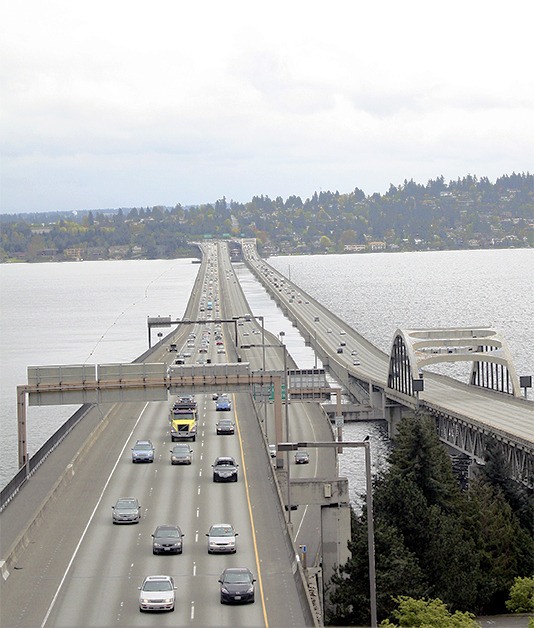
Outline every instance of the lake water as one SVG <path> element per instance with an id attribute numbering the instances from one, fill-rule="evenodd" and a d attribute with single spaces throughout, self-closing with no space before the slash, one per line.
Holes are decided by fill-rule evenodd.
<path id="1" fill-rule="evenodd" d="M 0 448 L 1 452 L 0 485 L 5 485 L 17 469 L 16 386 L 27 382 L 26 368 L 30 365 L 130 362 L 147 349 L 147 316 L 170 316 L 174 319 L 183 315 L 199 267 L 188 260 L 154 260 L 4 265 L 0 267 L 0 319 L 2 334 L 0 360 Z M 519 373 L 534 373 L 534 290 L 532 286 L 534 250 L 472 251 L 291 257 L 271 258 L 269 262 L 386 352 L 397 327 L 465 326 L 486 324 L 499 328 L 507 339 Z M 266 328 L 276 334 L 282 329 L 290 352 L 300 368 L 312 368 L 314 361 L 313 352 L 242 264 L 237 264 L 236 268 L 253 313 L 264 316 Z M 28 449 L 31 454 L 73 413 L 75 407 L 28 408 Z M 373 445 L 373 467 L 377 467 L 387 454 L 387 441 L 383 424 L 374 423 L 345 426 L 345 438 L 359 441 L 369 432 Z M 339 469 L 350 478 L 352 499 L 363 491 L 363 464 L 358 451 L 343 453 Z"/>

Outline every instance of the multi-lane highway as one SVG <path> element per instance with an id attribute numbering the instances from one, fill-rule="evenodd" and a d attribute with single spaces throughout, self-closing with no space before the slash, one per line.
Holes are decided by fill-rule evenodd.
<path id="1" fill-rule="evenodd" d="M 288 540 L 285 518 L 266 440 L 249 394 L 233 394 L 231 412 L 217 412 L 211 393 L 224 391 L 207 391 L 196 396 L 199 420 L 191 465 L 171 465 L 168 412 L 172 401 L 116 404 L 102 412 L 102 422 L 94 436 L 84 444 L 71 480 L 49 505 L 27 548 L 18 554 L 17 561 L 1 585 L 2 603 L 1 626 L 108 626 L 165 625 L 230 626 L 303 626 L 312 623 L 295 574 L 295 555 Z M 205 258 L 186 314 L 191 322 L 181 325 L 173 337 L 178 351 L 169 353 L 167 343 L 156 349 L 150 360 L 172 363 L 181 355 L 188 363 L 237 361 L 233 324 L 217 324 L 214 319 L 245 315 L 249 310 L 226 254 L 218 261 L 215 245 L 205 246 Z M 172 575 L 177 586 L 175 612 L 159 615 L 139 612 L 139 588 L 145 576 L 157 574 Z M 254 604 L 229 606 L 220 604 L 219 576 L 225 567 L 249 567 L 256 579 Z M 182 555 L 153 555 L 151 534 L 161 524 L 178 524 L 185 535 Z M 231 523 L 238 533 L 235 555 L 208 555 L 206 534 L 213 523 Z M 142 506 L 140 523 L 113 525 L 111 506 L 122 496 L 135 496 Z M 317 509 L 302 507 L 293 513 L 297 533 L 318 544 Z M 237 483 L 214 483 L 212 464 L 219 455 L 233 456 L 239 465 Z M 154 463 L 131 463 L 131 448 L 137 439 L 150 439 L 155 447 Z M 295 436 L 326 438 L 313 432 L 316 418 L 304 410 L 295 414 Z M 237 427 L 234 435 L 217 435 L 215 425 L 222 414 L 232 417 Z M 324 463 L 313 451 L 306 475 L 334 466 L 327 456 Z M 242 319 L 238 334 L 259 335 L 257 321 Z M 38 499 L 39 471 L 30 481 L 25 497 L 33 495 Z M 16 510 L 17 497 L 3 515 L 3 525 Z M 266 359 L 280 368 L 282 354 L 275 352 Z M 273 416 L 269 409 L 267 433 L 274 434 Z M 295 467 L 294 477 L 305 472 Z"/>

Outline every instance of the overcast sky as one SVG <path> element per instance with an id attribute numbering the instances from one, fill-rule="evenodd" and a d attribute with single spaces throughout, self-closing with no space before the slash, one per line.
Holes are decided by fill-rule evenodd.
<path id="1" fill-rule="evenodd" d="M 443 174 L 447 181 L 470 174 L 494 178 L 513 172 L 534 172 L 534 2 L 530 0 L 365 0 L 284 0 L 152 1 L 122 0 L 1 0 L 0 32 L 1 146 L 1 213 L 204 203 L 223 198 L 245 202 L 255 195 L 310 197 L 316 190 L 349 192 L 358 187 L 368 194 L 381 192 L 410 178 L 422 184 Z"/>

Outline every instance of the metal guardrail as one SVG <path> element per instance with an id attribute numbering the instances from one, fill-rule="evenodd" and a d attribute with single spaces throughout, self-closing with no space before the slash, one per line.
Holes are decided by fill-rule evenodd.
<path id="1" fill-rule="evenodd" d="M 89 412 L 93 408 L 93 404 L 84 404 L 29 458 L 28 464 L 21 468 L 0 492 L 0 513 L 15 496 L 26 482 L 72 430 Z"/>

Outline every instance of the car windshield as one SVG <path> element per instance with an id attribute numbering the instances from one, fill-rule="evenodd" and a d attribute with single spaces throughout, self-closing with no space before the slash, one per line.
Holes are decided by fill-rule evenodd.
<path id="1" fill-rule="evenodd" d="M 137 505 L 136 500 L 132 499 L 122 499 L 117 502 L 116 507 L 119 508 L 132 509 L 137 508 Z"/>
<path id="2" fill-rule="evenodd" d="M 230 466 L 234 466 L 235 462 L 231 459 L 220 459 L 217 461 L 217 465 L 222 466 L 226 465 Z"/>
<path id="3" fill-rule="evenodd" d="M 173 449 L 173 453 L 176 454 L 180 453 L 181 454 L 188 454 L 191 452 L 190 451 L 187 445 L 185 447 L 183 446 L 175 446 Z"/>
<path id="4" fill-rule="evenodd" d="M 180 535 L 178 529 L 169 527 L 170 528 L 161 528 L 157 530 L 154 536 L 157 538 L 178 538 Z"/>
<path id="5" fill-rule="evenodd" d="M 230 526 L 212 526 L 210 533 L 211 536 L 224 537 L 230 536 L 234 536 L 234 529 Z"/>
<path id="6" fill-rule="evenodd" d="M 224 582 L 232 584 L 240 584 L 249 583 L 251 579 L 247 572 L 227 572 L 223 578 Z"/>
<path id="7" fill-rule="evenodd" d="M 146 591 L 169 591 L 173 589 L 170 582 L 166 580 L 159 580 L 157 581 L 148 581 L 144 583 L 143 590 Z"/>
<path id="8" fill-rule="evenodd" d="M 138 443 L 137 445 L 136 443 L 135 449 L 140 450 L 151 450 L 152 448 L 150 444 L 146 443 Z"/>

